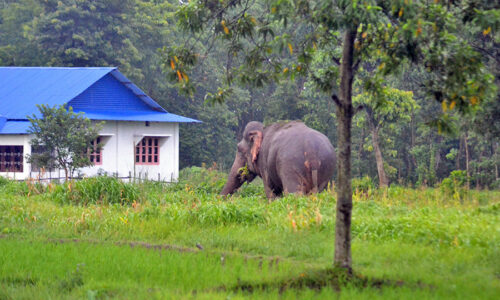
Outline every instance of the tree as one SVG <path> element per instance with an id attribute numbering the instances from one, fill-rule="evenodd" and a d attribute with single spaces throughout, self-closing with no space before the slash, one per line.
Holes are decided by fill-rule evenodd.
<path id="1" fill-rule="evenodd" d="M 140 69 L 132 66 L 142 59 L 141 53 L 132 42 L 136 36 L 125 16 L 133 13 L 136 2 L 132 0 L 97 0 L 93 1 L 71 0 L 48 0 L 41 2 L 43 10 L 39 17 L 35 18 L 31 24 L 32 29 L 26 32 L 32 42 L 39 46 L 40 50 L 48 60 L 45 64 L 52 65 L 60 65 L 76 67 L 117 66 L 131 78 L 136 79 L 141 79 L 143 75 Z"/>
<path id="2" fill-rule="evenodd" d="M 380 139 L 380 130 L 386 127 L 393 127 L 397 121 L 401 126 L 403 122 L 409 122 L 411 118 L 411 113 L 417 109 L 417 105 L 413 97 L 413 93 L 390 88 L 386 88 L 379 96 L 384 97 L 381 99 L 375 99 L 366 94 L 358 94 L 353 100 L 354 104 L 362 105 L 366 114 L 366 119 L 361 118 L 361 126 L 367 123 L 371 134 L 373 151 L 375 155 L 380 188 L 389 186 L 389 179 L 385 170 Z"/>
<path id="3" fill-rule="evenodd" d="M 489 95 L 491 79 L 481 62 L 481 55 L 475 51 L 460 37 L 459 24 L 473 20 L 487 8 L 482 1 L 454 1 L 443 4 L 438 1 L 400 1 L 294 0 L 251 1 L 247 0 L 195 0 L 181 3 L 177 12 L 180 26 L 194 35 L 193 39 L 180 42 L 164 51 L 165 65 L 171 79 L 177 80 L 182 88 L 189 91 L 195 88 L 188 76 L 199 58 L 210 52 L 199 54 L 196 49 L 201 38 L 208 36 L 212 42 L 217 41 L 228 51 L 227 73 L 224 80 L 225 85 L 213 96 L 214 101 L 222 102 L 228 97 L 229 85 L 234 82 L 259 86 L 282 79 L 292 79 L 297 76 L 309 76 L 317 82 L 318 88 L 330 94 L 336 106 L 338 164 L 337 187 L 337 202 L 334 265 L 351 271 L 351 225 L 352 201 L 351 176 L 351 140 L 353 115 L 362 107 L 355 108 L 352 101 L 354 79 L 366 61 L 376 65 L 373 76 L 364 80 L 364 89 L 374 95 L 375 99 L 383 91 L 385 78 L 400 71 L 402 66 L 419 65 L 426 69 L 428 76 L 423 85 L 429 97 L 441 103 L 443 110 L 454 109 L 464 113 Z M 440 118 L 435 123 L 441 130 L 446 124 L 446 118 Z M 498 29 L 488 23 L 488 32 Z"/>
<path id="4" fill-rule="evenodd" d="M 98 133 L 102 126 L 102 122 L 94 126 L 89 119 L 83 117 L 83 113 L 75 114 L 70 106 L 67 110 L 64 106 L 55 107 L 50 107 L 46 105 L 37 105 L 40 112 L 40 116 L 34 115 L 28 118 L 31 124 L 28 132 L 35 136 L 29 141 L 33 148 L 44 149 L 38 153 L 32 153 L 28 158 L 29 163 L 36 163 L 39 167 L 50 168 L 52 167 L 64 169 L 66 182 L 73 174 L 76 169 L 93 165 L 89 158 L 89 149 L 93 149 L 92 142 L 98 137 Z"/>
<path id="5" fill-rule="evenodd" d="M 0 0 L 0 64 L 10 66 L 31 65 L 33 66 L 42 64 L 43 58 L 41 56 L 35 43 L 30 42 L 23 31 L 27 28 L 34 18 L 39 15 L 42 11 L 39 1 L 33 0 L 7 1 L 5 0 Z"/>

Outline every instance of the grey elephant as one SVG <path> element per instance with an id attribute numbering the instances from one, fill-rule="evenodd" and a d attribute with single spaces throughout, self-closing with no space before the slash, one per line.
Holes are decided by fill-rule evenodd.
<path id="1" fill-rule="evenodd" d="M 265 127 L 259 122 L 252 121 L 247 124 L 244 131 L 242 140 L 238 143 L 236 156 L 226 183 L 220 195 L 226 195 L 234 193 L 244 182 L 250 182 L 257 176 L 262 177 L 266 195 L 270 199 L 289 193 L 296 193 L 307 194 L 321 191 L 325 189 L 332 178 L 336 164 L 336 157 L 334 149 L 328 138 L 321 133 L 308 127 L 299 121 L 275 123 Z"/>

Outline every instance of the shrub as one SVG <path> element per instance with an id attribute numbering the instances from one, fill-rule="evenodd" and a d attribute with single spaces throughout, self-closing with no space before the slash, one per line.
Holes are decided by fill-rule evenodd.
<path id="1" fill-rule="evenodd" d="M 28 184 L 26 182 L 20 181 L 11 180 L 0 176 L 0 193 L 4 194 L 19 195 L 25 196 L 29 194 L 30 192 L 30 188 Z"/>
<path id="2" fill-rule="evenodd" d="M 266 197 L 262 180 L 260 178 L 256 178 L 254 181 L 249 184 L 246 183 L 242 185 L 236 193 L 236 195 L 237 195 L 241 197 L 255 197 L 253 196 L 261 197 Z"/>
<path id="3" fill-rule="evenodd" d="M 196 192 L 207 193 L 214 193 L 216 194 L 220 192 L 226 182 L 226 175 L 223 173 L 216 170 L 204 168 L 205 167 L 190 167 L 184 169 L 180 171 L 179 175 L 179 179 L 178 183 L 171 186 L 170 189 L 175 191 L 184 190 L 187 188 L 192 189 Z"/>
<path id="4" fill-rule="evenodd" d="M 362 192 L 366 192 L 369 190 L 374 190 L 375 188 L 375 184 L 372 179 L 371 177 L 367 176 L 360 178 L 353 178 L 352 181 L 352 186 L 353 192 L 355 191 Z"/>
<path id="5" fill-rule="evenodd" d="M 3 186 L 4 186 L 10 183 L 10 180 L 4 177 L 0 176 L 0 187 Z"/>
<path id="6" fill-rule="evenodd" d="M 129 204 L 140 199 L 140 193 L 137 185 L 126 183 L 116 178 L 105 176 L 86 178 L 80 181 L 72 181 L 59 185 L 51 186 L 47 195 L 60 203 L 79 204 L 86 205 L 91 203 L 116 204 Z"/>
<path id="7" fill-rule="evenodd" d="M 460 170 L 456 170 L 451 172 L 449 177 L 443 179 L 440 185 L 440 189 L 445 192 L 449 194 L 453 194 L 454 193 L 459 189 L 465 186 L 467 179 L 466 171 Z"/>

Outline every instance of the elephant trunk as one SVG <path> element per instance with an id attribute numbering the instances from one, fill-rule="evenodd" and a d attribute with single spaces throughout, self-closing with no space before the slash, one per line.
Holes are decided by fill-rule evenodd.
<path id="1" fill-rule="evenodd" d="M 240 174 L 240 169 L 246 165 L 246 162 L 244 158 L 238 153 L 237 153 L 226 183 L 220 194 L 223 195 L 233 194 L 245 181 L 245 177 Z"/>

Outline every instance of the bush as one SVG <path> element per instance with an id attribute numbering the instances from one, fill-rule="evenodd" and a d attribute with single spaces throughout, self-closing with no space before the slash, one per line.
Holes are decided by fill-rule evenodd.
<path id="1" fill-rule="evenodd" d="M 362 192 L 366 192 L 369 190 L 373 190 L 376 188 L 374 183 L 371 177 L 367 176 L 360 178 L 353 178 L 352 181 L 352 186 L 353 192 L 355 191 Z"/>
<path id="2" fill-rule="evenodd" d="M 454 194 L 456 192 L 460 189 L 464 187 L 467 181 L 467 178 L 466 171 L 460 170 L 456 170 L 451 172 L 449 177 L 443 179 L 440 185 L 440 189 L 444 192 L 450 195 Z"/>
<path id="3" fill-rule="evenodd" d="M 266 197 L 262 180 L 259 179 L 261 178 L 256 178 L 252 183 L 248 184 L 246 183 L 241 186 L 235 193 L 235 195 L 242 197 L 260 197 L 264 198 Z"/>
<path id="4" fill-rule="evenodd" d="M 496 179 L 490 186 L 491 189 L 500 189 L 500 179 Z"/>
<path id="5" fill-rule="evenodd" d="M 30 187 L 27 182 L 21 181 L 17 181 L 8 179 L 0 176 L 0 193 L 3 194 L 20 195 L 25 196 L 29 194 L 30 194 Z"/>
<path id="6" fill-rule="evenodd" d="M 10 180 L 2 176 L 0 176 L 0 187 L 4 186 L 10 183 Z"/>
<path id="7" fill-rule="evenodd" d="M 184 169 L 180 171 L 179 176 L 179 180 L 177 184 L 172 185 L 170 189 L 176 191 L 188 189 L 192 189 L 196 192 L 200 193 L 212 193 L 217 194 L 221 191 L 223 187 L 226 182 L 226 175 L 219 171 L 202 167 L 190 167 Z"/>
<path id="8" fill-rule="evenodd" d="M 51 185 L 48 190 L 49 190 L 48 196 L 60 203 L 79 204 L 83 205 L 100 203 L 105 204 L 129 204 L 140 199 L 140 192 L 137 185 L 127 183 L 115 178 L 107 176 L 86 178 L 80 181 L 72 181 L 59 185 Z"/>

